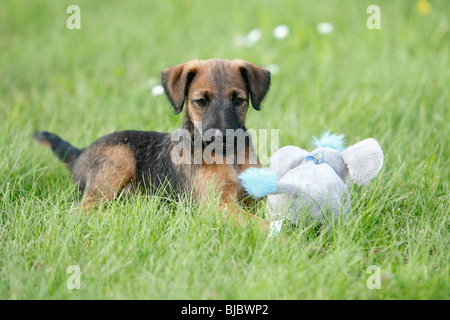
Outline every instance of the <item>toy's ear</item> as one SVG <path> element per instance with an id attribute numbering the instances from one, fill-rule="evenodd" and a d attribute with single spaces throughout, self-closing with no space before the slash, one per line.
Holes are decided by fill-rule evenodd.
<path id="1" fill-rule="evenodd" d="M 298 166 L 309 153 L 301 148 L 293 146 L 285 146 L 280 149 L 273 154 L 270 159 L 269 169 L 276 173 L 278 178 L 279 179 L 290 170 L 295 167 Z"/>
<path id="2" fill-rule="evenodd" d="M 343 158 L 348 167 L 351 179 L 358 185 L 366 185 L 372 180 L 382 167 L 383 161 L 383 153 L 381 148 L 377 141 L 371 138 L 368 138 L 349 147 L 343 151 Z"/>

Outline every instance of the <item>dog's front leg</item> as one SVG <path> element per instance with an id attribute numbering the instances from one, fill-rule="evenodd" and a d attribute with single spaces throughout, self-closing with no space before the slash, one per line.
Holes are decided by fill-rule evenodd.
<path id="1" fill-rule="evenodd" d="M 268 221 L 246 211 L 239 203 L 242 197 L 241 186 L 238 177 L 238 173 L 233 165 L 221 164 L 216 164 L 212 165 L 203 165 L 200 172 L 200 178 L 201 183 L 197 183 L 197 193 L 200 198 L 205 201 L 208 199 L 209 192 L 212 191 L 216 194 L 220 194 L 220 198 L 219 207 L 221 212 L 226 219 L 231 220 L 235 223 L 240 226 L 252 224 L 258 224 L 263 231 L 267 232 L 269 228 L 269 224 Z"/>
<path id="2" fill-rule="evenodd" d="M 268 233 L 270 225 L 268 221 L 262 218 L 250 213 L 241 207 L 237 201 L 231 201 L 233 202 L 226 201 L 222 201 L 219 205 L 221 212 L 225 218 L 230 219 L 230 217 L 237 226 L 253 225 L 257 225 L 257 227 L 261 229 L 264 233 Z"/>

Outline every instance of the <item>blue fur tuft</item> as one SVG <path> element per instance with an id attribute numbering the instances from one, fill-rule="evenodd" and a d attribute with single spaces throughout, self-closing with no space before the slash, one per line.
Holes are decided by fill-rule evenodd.
<path id="1" fill-rule="evenodd" d="M 271 193 L 276 191 L 277 187 L 277 175 L 273 172 L 267 168 L 249 168 L 243 172 L 239 175 L 239 179 L 246 192 L 251 195 L 257 198 L 263 197 Z"/>
<path id="2" fill-rule="evenodd" d="M 311 143 L 317 147 L 328 147 L 336 149 L 339 151 L 343 151 L 345 148 L 344 135 L 330 134 L 330 131 L 328 131 L 324 133 L 320 139 L 313 137 L 313 142 Z"/>

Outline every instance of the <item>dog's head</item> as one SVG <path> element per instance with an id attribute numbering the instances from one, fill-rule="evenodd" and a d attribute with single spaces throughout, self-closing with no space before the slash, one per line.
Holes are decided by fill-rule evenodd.
<path id="1" fill-rule="evenodd" d="M 195 60 L 175 66 L 166 68 L 162 73 L 162 83 L 165 91 L 177 115 L 186 106 L 184 125 L 188 130 L 200 129 L 202 134 L 209 130 L 219 130 L 224 136 L 229 129 L 235 130 L 244 128 L 244 123 L 250 101 L 255 110 L 260 110 L 261 104 L 269 88 L 270 82 L 270 73 L 264 68 L 242 60 L 231 60 L 212 59 L 204 61 Z"/>

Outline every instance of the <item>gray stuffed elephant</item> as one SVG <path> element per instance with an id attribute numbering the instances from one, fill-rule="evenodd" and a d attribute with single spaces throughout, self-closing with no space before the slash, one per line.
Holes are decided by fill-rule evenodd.
<path id="1" fill-rule="evenodd" d="M 269 168 L 250 168 L 243 172 L 239 177 L 244 189 L 251 195 L 257 198 L 268 195 L 266 205 L 268 217 L 271 222 L 271 234 L 277 233 L 281 227 L 282 221 L 287 220 L 296 224 L 301 215 L 307 215 L 308 221 L 312 223 L 316 222 L 323 223 L 330 218 L 344 218 L 351 210 L 351 204 L 349 192 L 350 186 L 349 180 L 360 186 L 368 184 L 381 169 L 383 162 L 383 152 L 377 141 L 371 138 L 364 140 L 344 149 L 343 135 L 331 135 L 327 131 L 320 139 L 316 139 L 314 144 L 318 147 L 310 153 L 296 146 L 287 146 L 280 149 L 271 156 Z"/>

